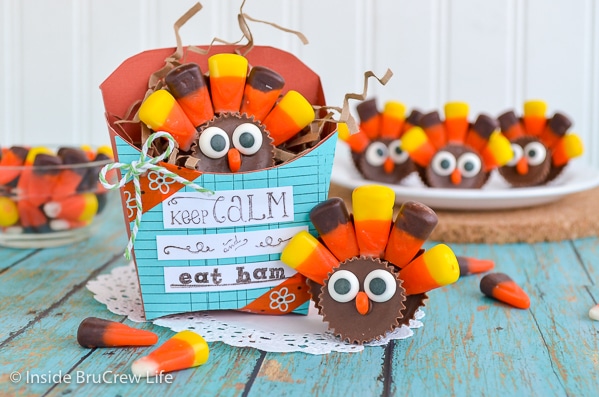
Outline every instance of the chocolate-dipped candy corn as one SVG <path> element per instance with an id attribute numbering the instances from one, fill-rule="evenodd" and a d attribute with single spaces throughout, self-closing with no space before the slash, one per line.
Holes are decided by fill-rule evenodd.
<path id="1" fill-rule="evenodd" d="M 460 271 L 460 277 L 473 274 L 483 273 L 493 269 L 495 265 L 492 260 L 483 259 L 479 259 L 471 257 L 461 256 L 457 256 L 457 259 Z"/>
<path id="2" fill-rule="evenodd" d="M 169 90 L 193 125 L 197 127 L 213 118 L 214 112 L 209 91 L 200 67 L 195 63 L 187 63 L 179 66 L 171 70 L 165 77 L 165 82 Z"/>
<path id="3" fill-rule="evenodd" d="M 192 331 L 186 330 L 177 333 L 151 353 L 133 362 L 131 368 L 133 375 L 144 377 L 148 377 L 164 373 L 195 367 L 206 363 L 209 357 L 209 347 L 203 337 Z"/>
<path id="4" fill-rule="evenodd" d="M 158 336 L 150 331 L 133 328 L 122 323 L 94 317 L 90 317 L 83 320 L 78 327 L 77 336 L 77 340 L 80 345 L 87 348 L 106 347 L 137 346 L 149 346 L 155 344 L 158 340 Z"/>
<path id="5" fill-rule="evenodd" d="M 281 75 L 274 71 L 265 67 L 255 66 L 251 70 L 248 76 L 241 105 L 240 112 L 245 113 L 249 116 L 253 116 L 257 120 L 263 120 L 271 110 L 277 101 L 285 83 Z"/>
<path id="6" fill-rule="evenodd" d="M 434 211 L 428 207 L 418 202 L 409 201 L 402 204 L 397 215 L 389 236 L 389 239 L 384 256 L 386 260 L 392 263 L 397 267 L 402 268 L 414 258 L 430 235 L 438 223 L 438 218 Z"/>
<path id="7" fill-rule="evenodd" d="M 507 275 L 503 273 L 490 273 L 483 277 L 480 282 L 480 289 L 483 294 L 487 296 L 510 305 L 517 308 L 524 309 L 528 309 L 530 306 L 530 299 L 526 292 Z"/>
<path id="8" fill-rule="evenodd" d="M 339 262 L 343 261 L 359 254 L 359 249 L 352 219 L 342 198 L 335 197 L 327 200 L 316 205 L 310 212 L 309 216 L 317 231 L 320 237 Z"/>

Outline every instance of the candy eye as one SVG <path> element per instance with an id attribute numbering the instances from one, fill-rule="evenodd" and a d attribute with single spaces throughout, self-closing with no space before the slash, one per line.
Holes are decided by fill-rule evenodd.
<path id="1" fill-rule="evenodd" d="M 439 175 L 444 176 L 450 175 L 454 171 L 456 167 L 456 160 L 453 154 L 446 151 L 439 151 L 434 157 L 431 164 L 433 171 Z"/>
<path id="2" fill-rule="evenodd" d="M 479 157 L 474 153 L 465 153 L 460 156 L 457 162 L 457 166 L 463 176 L 468 177 L 473 177 L 479 173 L 482 167 L 481 161 Z"/>
<path id="3" fill-rule="evenodd" d="M 388 271 L 382 269 L 378 269 L 369 273 L 364 280 L 364 289 L 367 295 L 372 301 L 381 303 L 387 301 L 393 297 L 397 288 L 397 283 L 393 274 Z"/>
<path id="4" fill-rule="evenodd" d="M 409 153 L 401 149 L 401 140 L 393 140 L 388 146 L 389 157 L 392 159 L 395 164 L 401 164 L 408 160 L 409 156 Z"/>
<path id="5" fill-rule="evenodd" d="M 230 143 L 229 138 L 225 131 L 217 127 L 208 127 L 200 134 L 199 141 L 199 147 L 202 153 L 211 158 L 216 159 L 220 158 L 226 155 L 229 149 Z"/>
<path id="6" fill-rule="evenodd" d="M 256 153 L 262 145 L 263 138 L 261 130 L 255 124 L 249 123 L 243 123 L 235 128 L 232 136 L 233 146 L 239 150 L 243 155 L 251 155 Z"/>
<path id="7" fill-rule="evenodd" d="M 387 147 L 384 143 L 380 142 L 373 142 L 366 150 L 365 157 L 366 161 L 372 166 L 381 166 L 385 161 L 388 155 L 388 151 Z"/>
<path id="8" fill-rule="evenodd" d="M 524 154 L 526 157 L 529 164 L 534 166 L 543 163 L 546 157 L 546 148 L 542 143 L 538 142 L 530 142 L 525 146 L 524 150 Z"/>
<path id="9" fill-rule="evenodd" d="M 355 298 L 359 291 L 359 282 L 356 276 L 351 272 L 347 270 L 339 270 L 330 277 L 328 284 L 328 291 L 330 296 L 336 301 L 342 303 L 348 302 Z"/>
<path id="10" fill-rule="evenodd" d="M 505 165 L 510 166 L 516 166 L 519 160 L 522 158 L 523 154 L 523 150 L 521 146 L 517 144 L 513 143 L 511 145 L 512 150 L 514 154 L 513 158 Z"/>

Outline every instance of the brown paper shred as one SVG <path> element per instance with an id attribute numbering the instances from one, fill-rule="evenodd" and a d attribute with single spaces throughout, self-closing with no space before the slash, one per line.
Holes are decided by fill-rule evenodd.
<path id="1" fill-rule="evenodd" d="M 277 164 L 286 162 L 291 160 L 297 157 L 297 154 L 275 147 L 274 150 L 275 161 Z"/>

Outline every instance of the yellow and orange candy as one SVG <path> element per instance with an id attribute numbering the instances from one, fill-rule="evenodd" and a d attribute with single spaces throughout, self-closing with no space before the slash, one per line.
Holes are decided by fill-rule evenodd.
<path id="1" fill-rule="evenodd" d="M 209 357 L 209 347 L 203 337 L 193 331 L 185 330 L 176 334 L 151 353 L 133 362 L 131 369 L 134 375 L 142 377 L 148 377 L 174 371 L 195 367 L 206 363 Z"/>

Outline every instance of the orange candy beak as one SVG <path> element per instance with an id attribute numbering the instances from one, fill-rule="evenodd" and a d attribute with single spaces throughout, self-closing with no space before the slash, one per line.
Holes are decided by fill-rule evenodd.
<path id="1" fill-rule="evenodd" d="M 395 165 L 392 159 L 391 158 L 387 158 L 384 163 L 383 166 L 384 171 L 388 174 L 391 174 L 393 171 L 395 167 Z"/>
<path id="2" fill-rule="evenodd" d="M 516 167 L 516 171 L 521 175 L 526 175 L 528 172 L 528 166 L 527 159 L 524 157 L 523 157 L 517 162 Z"/>
<path id="3" fill-rule="evenodd" d="M 241 167 L 241 165 L 242 161 L 240 152 L 236 149 L 235 148 L 231 148 L 228 152 L 227 156 L 228 158 L 229 167 L 232 172 L 237 172 Z"/>
<path id="4" fill-rule="evenodd" d="M 462 180 L 462 176 L 459 170 L 456 168 L 452 173 L 450 177 L 451 181 L 454 185 L 458 185 L 460 184 Z"/>
<path id="5" fill-rule="evenodd" d="M 370 303 L 369 299 L 367 295 L 364 291 L 359 291 L 355 298 L 356 310 L 362 315 L 367 315 L 370 310 Z"/>

